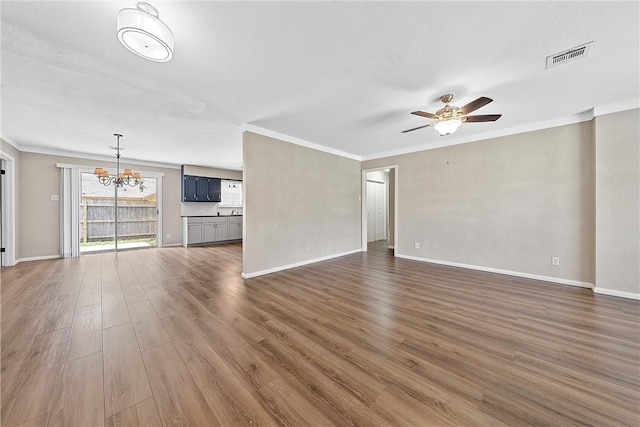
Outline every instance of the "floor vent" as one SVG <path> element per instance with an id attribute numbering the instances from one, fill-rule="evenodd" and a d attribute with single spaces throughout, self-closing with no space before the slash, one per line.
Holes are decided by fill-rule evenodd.
<path id="1" fill-rule="evenodd" d="M 580 59 L 586 57 L 589 53 L 593 42 L 589 42 L 582 45 L 574 47 L 565 51 L 552 55 L 548 56 L 546 59 L 546 69 L 548 69 Z"/>

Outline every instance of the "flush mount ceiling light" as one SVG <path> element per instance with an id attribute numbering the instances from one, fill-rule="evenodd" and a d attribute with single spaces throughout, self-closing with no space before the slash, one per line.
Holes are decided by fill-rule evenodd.
<path id="1" fill-rule="evenodd" d="M 159 19 L 159 15 L 156 9 L 146 2 L 138 2 L 136 9 L 127 8 L 121 10 L 118 14 L 117 24 L 118 38 L 125 47 L 132 52 L 148 60 L 158 62 L 168 62 L 173 58 L 174 40 L 173 34 L 169 28 Z"/>

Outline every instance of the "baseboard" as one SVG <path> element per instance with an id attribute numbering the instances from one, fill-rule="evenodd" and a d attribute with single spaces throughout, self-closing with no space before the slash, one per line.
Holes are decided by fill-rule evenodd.
<path id="1" fill-rule="evenodd" d="M 593 284 L 586 282 L 579 281 L 548 276 L 537 275 L 528 273 L 500 269 L 452 262 L 438 260 L 400 254 L 396 254 L 395 257 L 418 261 L 450 266 L 476 270 L 513 276 L 526 278 L 568 285 L 593 289 Z"/>
<path id="2" fill-rule="evenodd" d="M 388 246 L 388 249 L 394 249 L 396 248 L 392 245 Z"/>
<path id="3" fill-rule="evenodd" d="M 53 259 L 58 259 L 63 258 L 59 255 L 46 255 L 48 256 L 43 256 L 31 257 L 21 258 L 17 260 L 16 259 L 16 264 L 23 262 L 35 261 Z"/>
<path id="4" fill-rule="evenodd" d="M 636 294 L 634 293 L 609 289 L 596 286 L 594 289 L 594 293 L 612 296 L 625 298 L 629 299 L 640 300 L 640 294 Z"/>
<path id="5" fill-rule="evenodd" d="M 340 253 L 312 259 L 273 268 L 259 271 L 251 273 L 242 273 L 241 276 L 242 278 L 247 279 L 256 277 L 272 273 L 302 266 L 319 262 L 352 254 L 361 252 L 360 248 L 357 249 Z"/>
<path id="6" fill-rule="evenodd" d="M 181 247 L 184 245 L 181 243 L 173 243 L 171 244 L 163 244 L 162 248 L 171 247 Z"/>

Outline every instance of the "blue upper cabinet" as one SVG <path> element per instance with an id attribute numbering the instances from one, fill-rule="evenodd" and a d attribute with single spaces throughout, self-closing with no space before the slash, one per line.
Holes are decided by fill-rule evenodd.
<path id="1" fill-rule="evenodd" d="M 198 176 L 186 175 L 183 172 L 182 177 L 182 202 L 221 202 L 221 182 L 220 178 L 202 177 Z"/>
<path id="2" fill-rule="evenodd" d="M 218 178 L 208 178 L 208 201 L 215 202 L 221 202 L 221 180 Z"/>
<path id="3" fill-rule="evenodd" d="M 182 202 L 193 202 L 198 201 L 197 195 L 198 189 L 197 185 L 198 177 L 193 176 L 183 175 L 182 196 Z"/>
<path id="4" fill-rule="evenodd" d="M 197 201 L 201 202 L 205 202 L 210 201 L 208 195 L 209 178 L 203 177 L 196 177 L 196 183 L 197 191 L 196 193 Z"/>

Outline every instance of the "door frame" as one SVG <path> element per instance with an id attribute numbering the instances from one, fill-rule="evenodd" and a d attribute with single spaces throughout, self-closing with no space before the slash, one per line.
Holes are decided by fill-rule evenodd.
<path id="1" fill-rule="evenodd" d="M 3 179 L 4 183 L 2 194 L 2 203 L 3 211 L 1 228 L 3 228 L 2 233 L 5 245 L 4 260 L 4 266 L 13 266 L 17 263 L 15 247 L 16 237 L 16 232 L 15 211 L 16 207 L 15 194 L 15 158 L 7 153 L 0 150 L 0 158 L 5 162 L 5 175 Z"/>
<path id="2" fill-rule="evenodd" d="M 372 172 L 389 169 L 389 170 L 394 169 L 394 196 L 393 201 L 388 200 L 388 203 L 393 202 L 394 210 L 394 216 L 393 227 L 394 235 L 393 248 L 397 250 L 398 244 L 398 181 L 398 166 L 396 163 L 395 165 L 391 165 L 367 169 L 362 169 L 361 182 L 361 251 L 366 253 L 367 249 L 367 191 L 367 181 L 366 177 L 367 173 Z M 394 257 L 396 252 L 394 249 Z M 391 230 L 387 230 L 388 233 Z"/>
<path id="3" fill-rule="evenodd" d="M 377 221 L 377 209 L 375 209 L 375 204 L 377 200 L 374 200 L 374 233 L 373 240 L 369 240 L 370 236 L 369 231 L 369 217 L 367 214 L 367 241 L 377 241 L 385 239 L 389 240 L 390 230 L 389 217 L 390 211 L 389 207 L 390 203 L 389 196 L 390 194 L 389 181 L 380 181 L 373 179 L 367 179 L 367 202 L 369 202 L 369 195 L 370 189 L 368 183 L 382 185 L 384 190 L 384 234 L 383 239 L 377 239 L 377 225 L 375 221 Z M 369 210 L 367 205 L 367 211 Z M 377 199 L 377 197 L 373 199 Z"/>
<path id="4" fill-rule="evenodd" d="M 163 247 L 163 183 L 164 173 L 158 172 L 139 170 L 139 171 L 143 178 L 157 178 L 157 207 L 158 211 L 157 222 L 157 243 L 156 247 Z M 80 165 L 72 164 L 58 163 L 55 165 L 59 168 L 68 168 L 73 170 L 73 173 L 77 173 L 79 182 L 81 173 L 87 173 L 92 174 L 96 167 L 88 165 Z M 67 221 L 61 217 L 61 230 L 67 226 Z M 81 193 L 82 189 L 81 183 L 78 187 L 78 191 Z M 80 206 L 78 205 L 77 209 L 79 212 Z M 78 234 L 78 240 L 80 237 L 78 232 Z M 77 195 L 80 197 L 81 194 Z"/>
<path id="5" fill-rule="evenodd" d="M 162 207 L 163 181 L 164 173 L 144 171 L 138 171 L 142 176 L 143 181 L 146 178 L 156 179 L 157 202 L 157 223 L 156 248 L 159 248 L 163 246 L 163 232 L 162 227 L 163 219 L 162 215 L 163 211 Z M 94 175 L 93 174 L 94 168 L 83 166 L 79 166 L 80 179 L 83 173 Z M 80 182 L 79 191 L 82 192 L 82 186 Z"/>

